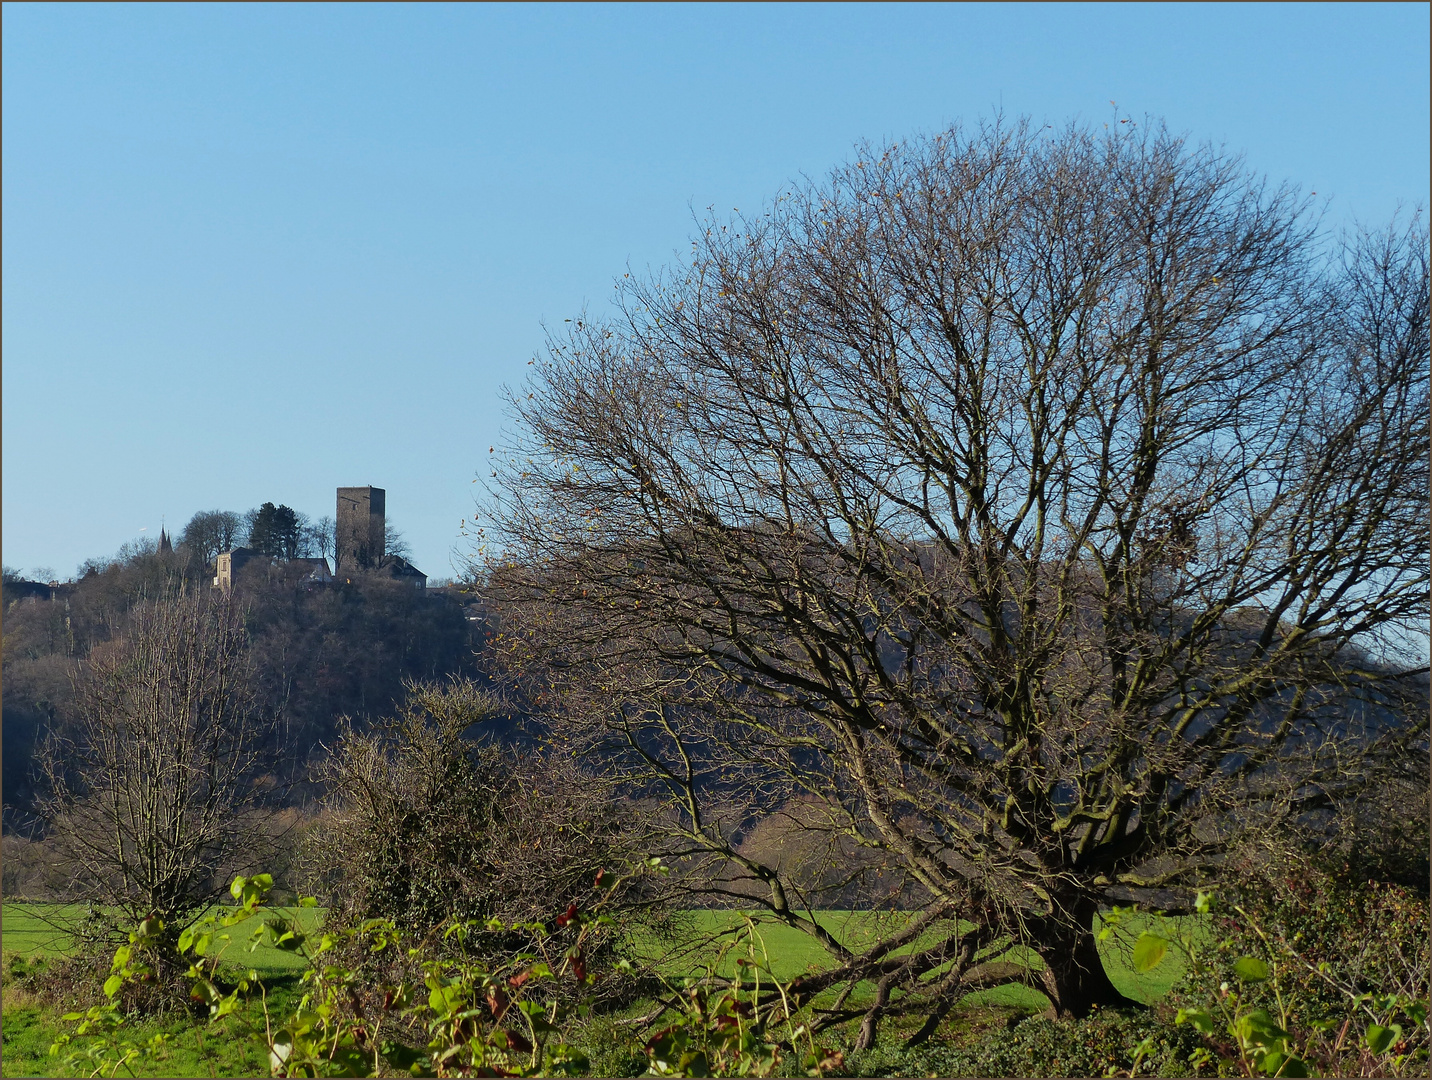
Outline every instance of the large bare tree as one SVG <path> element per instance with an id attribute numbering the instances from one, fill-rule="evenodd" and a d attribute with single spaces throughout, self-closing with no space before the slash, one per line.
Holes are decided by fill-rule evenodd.
<path id="1" fill-rule="evenodd" d="M 271 752 L 272 717 L 263 710 L 247 651 L 241 613 L 231 598 L 216 590 L 173 591 L 135 606 L 128 625 L 113 642 L 95 649 L 76 678 L 75 720 L 51 735 L 40 756 L 49 794 L 44 809 L 50 836 L 70 875 L 71 893 L 118 910 L 131 925 L 151 914 L 161 915 L 176 934 L 184 919 L 222 893 L 228 871 L 262 864 L 267 856 L 262 813 L 262 766 Z"/>
<path id="2" fill-rule="evenodd" d="M 1420 220 L 1339 243 L 1323 234 L 1294 189 L 1271 187 L 1216 147 L 1190 145 L 1157 124 L 1106 132 L 999 123 L 860 152 L 825 180 L 785 192 L 762 213 L 706 223 L 686 259 L 657 276 L 624 280 L 616 318 L 575 320 L 513 397 L 516 435 L 496 461 L 483 543 L 512 663 L 541 676 L 565 732 L 600 746 L 631 789 L 666 798 L 671 851 L 714 890 L 738 893 L 822 939 L 837 962 L 811 988 L 870 977 L 879 988 L 860 1040 L 869 1043 L 882 1012 L 928 1000 L 933 1023 L 964 991 L 1018 973 L 987 958 L 1007 933 L 1029 942 L 1047 966 L 1035 979 L 1063 1015 L 1122 1000 L 1100 964 L 1092 925 L 1100 905 L 1141 899 L 1177 909 L 1184 886 L 1207 880 L 1238 830 L 1304 820 L 1367 780 L 1380 752 L 1426 737 L 1426 711 L 1402 703 L 1425 692 L 1428 597 L 1428 237 Z M 816 924 L 822 888 L 744 842 L 754 822 L 776 813 L 827 845 L 825 884 L 876 874 L 920 913 L 906 929 L 858 950 Z"/>

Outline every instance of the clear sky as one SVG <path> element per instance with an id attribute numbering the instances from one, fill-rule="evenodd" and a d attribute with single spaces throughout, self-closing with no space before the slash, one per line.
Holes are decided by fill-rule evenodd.
<path id="1" fill-rule="evenodd" d="M 1429 7 L 1425 4 L 740 6 L 3 5 L 3 562 L 69 576 L 80 561 L 211 507 L 243 511 L 266 500 L 331 515 L 337 485 L 384 486 L 389 515 L 430 577 L 449 576 L 478 473 L 504 422 L 500 386 L 520 383 L 549 323 L 607 305 L 616 276 L 670 260 L 692 230 L 692 209 L 754 209 L 789 179 L 826 172 L 861 138 L 890 139 L 1004 112 L 1054 122 L 1148 115 L 1245 153 L 1250 167 L 1328 198 L 1331 221 L 1384 223 L 1397 207 L 1428 203 L 1429 173 Z"/>

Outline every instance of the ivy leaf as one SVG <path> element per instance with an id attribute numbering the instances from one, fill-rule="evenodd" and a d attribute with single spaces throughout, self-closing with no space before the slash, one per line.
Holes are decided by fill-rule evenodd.
<path id="1" fill-rule="evenodd" d="M 1394 1024 L 1386 1027 L 1374 1024 L 1368 1027 L 1364 1040 L 1365 1045 L 1373 1054 L 1384 1054 L 1402 1038 L 1402 1030 L 1400 1025 Z"/>
<path id="2" fill-rule="evenodd" d="M 1212 1015 L 1205 1009 L 1191 1009 L 1179 1008 L 1176 1018 L 1176 1024 L 1191 1023 L 1201 1034 L 1212 1035 L 1214 1030 L 1214 1023 Z"/>
<path id="3" fill-rule="evenodd" d="M 1245 956 L 1238 959 L 1234 965 L 1234 971 L 1237 977 L 1245 982 L 1253 983 L 1264 981 L 1268 978 L 1270 973 L 1268 965 L 1259 958 Z"/>
<path id="4" fill-rule="evenodd" d="M 1145 931 L 1137 940 L 1133 948 L 1132 962 L 1136 972 L 1149 972 L 1161 963 L 1167 952 L 1168 943 L 1165 938 Z"/>

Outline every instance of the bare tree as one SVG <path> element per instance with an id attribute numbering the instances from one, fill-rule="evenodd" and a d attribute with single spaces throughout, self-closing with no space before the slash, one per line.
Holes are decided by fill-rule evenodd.
<path id="1" fill-rule="evenodd" d="M 263 861 L 259 779 L 271 726 L 260 709 L 239 612 L 223 593 L 179 592 L 136 606 L 128 629 L 115 641 L 94 651 L 77 678 L 75 723 L 50 737 L 41 758 L 49 793 L 45 808 L 50 837 L 68 868 L 72 893 L 116 909 L 132 922 L 156 912 L 174 927 L 220 894 L 226 873 L 241 864 Z"/>
<path id="2" fill-rule="evenodd" d="M 400 557 L 406 559 L 411 557 L 411 547 L 401 531 L 397 529 L 390 523 L 385 523 L 384 536 L 384 550 L 387 555 Z"/>
<path id="3" fill-rule="evenodd" d="M 508 662 L 540 677 L 564 731 L 602 746 L 636 789 L 668 799 L 669 852 L 708 867 L 707 879 L 820 938 L 838 963 L 810 987 L 872 978 L 879 990 L 860 1037 L 868 1045 L 882 1012 L 927 1000 L 933 1022 L 967 989 L 1018 973 L 981 959 L 1007 933 L 1028 941 L 1047 966 L 1035 980 L 1063 1015 L 1122 1000 L 1100 963 L 1091 926 L 1100 905 L 1140 898 L 1177 910 L 1186 887 L 1209 879 L 1236 830 L 1302 819 L 1368 780 L 1374 752 L 1392 740 L 1425 740 L 1426 677 L 1428 437 L 1428 239 L 1421 223 L 1330 245 L 1291 189 L 1269 187 L 1216 147 L 1191 147 L 1156 124 L 1104 134 L 999 123 L 861 153 L 826 181 L 782 194 L 763 214 L 707 224 L 684 264 L 623 286 L 617 319 L 574 321 L 511 400 L 519 431 L 499 462 L 488 514 L 489 581 L 504 610 Z M 858 951 L 820 927 L 808 911 L 822 899 L 741 843 L 743 829 L 796 798 L 802 830 L 824 829 L 851 873 L 901 874 L 911 928 Z M 935 944 L 898 955 L 895 947 L 942 926 Z"/>
<path id="4" fill-rule="evenodd" d="M 180 535 L 178 543 L 181 548 L 187 548 L 196 561 L 205 565 L 211 564 L 219 553 L 230 550 L 237 545 L 243 526 L 243 519 L 236 512 L 213 510 L 197 512 L 190 520 Z"/>
<path id="5" fill-rule="evenodd" d="M 305 519 L 301 533 L 301 554 L 307 557 L 320 557 L 333 561 L 336 552 L 335 539 L 336 523 L 331 516 L 326 515 L 312 521 Z"/>

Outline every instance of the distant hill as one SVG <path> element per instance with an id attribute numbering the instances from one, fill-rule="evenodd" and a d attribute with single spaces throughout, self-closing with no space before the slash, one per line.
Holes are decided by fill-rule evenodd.
<path id="1" fill-rule="evenodd" d="M 484 632 L 484 618 L 471 596 L 452 586 L 421 590 L 404 581 L 365 574 L 315 586 L 308 564 L 276 562 L 262 573 L 244 575 L 234 589 L 246 607 L 251 646 L 269 706 L 282 716 L 283 759 L 298 800 L 311 793 L 304 782 L 308 759 L 333 741 L 341 715 L 362 720 L 384 714 L 403 697 L 405 681 L 461 675 L 481 677 L 475 653 Z M 122 632 L 135 601 L 170 587 L 210 588 L 214 571 L 181 551 L 132 551 L 110 562 L 91 562 L 78 580 L 53 587 L 7 575 L 3 595 L 3 787 L 5 828 L 14 828 L 33 810 L 32 765 L 36 743 L 48 729 L 68 723 L 73 705 L 71 681 L 80 661 Z"/>

